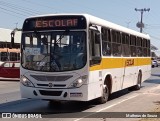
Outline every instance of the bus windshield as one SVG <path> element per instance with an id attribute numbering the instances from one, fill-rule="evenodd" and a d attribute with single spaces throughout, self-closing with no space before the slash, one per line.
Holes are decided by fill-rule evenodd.
<path id="1" fill-rule="evenodd" d="M 66 71 L 76 70 L 81 68 L 85 66 L 87 58 L 86 49 L 86 36 L 85 32 L 79 31 L 55 31 L 53 32 L 41 32 L 23 33 L 22 38 L 22 45 L 21 43 L 22 49 L 22 67 L 23 67 L 30 70 L 41 71 L 59 72 Z"/>

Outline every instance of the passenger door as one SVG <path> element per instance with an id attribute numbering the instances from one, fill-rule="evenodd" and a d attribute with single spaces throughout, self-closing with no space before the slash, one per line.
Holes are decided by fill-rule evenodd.
<path id="1" fill-rule="evenodd" d="M 89 90 L 93 90 L 88 92 L 91 93 L 88 95 L 93 96 L 95 97 L 89 97 L 91 98 L 95 98 L 101 96 L 101 92 L 100 94 L 102 88 L 100 88 L 100 86 L 102 82 L 102 67 L 101 58 L 102 60 L 101 55 L 101 41 L 100 32 L 97 30 L 90 30 L 89 33 L 90 38 L 89 45 L 89 62 L 90 60 L 89 77 L 90 85 Z"/>

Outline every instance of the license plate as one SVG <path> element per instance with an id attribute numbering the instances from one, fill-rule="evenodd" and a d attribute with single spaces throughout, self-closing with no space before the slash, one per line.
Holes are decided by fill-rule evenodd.
<path id="1" fill-rule="evenodd" d="M 81 93 L 70 93 L 70 97 L 82 97 L 84 95 Z"/>

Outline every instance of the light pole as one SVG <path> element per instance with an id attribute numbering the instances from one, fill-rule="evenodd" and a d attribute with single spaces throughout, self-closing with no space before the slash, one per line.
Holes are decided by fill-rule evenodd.
<path id="1" fill-rule="evenodd" d="M 150 8 L 145 9 L 147 8 L 142 9 L 139 9 L 135 8 L 135 11 L 140 11 L 141 13 L 141 21 L 136 24 L 139 29 L 140 27 L 140 31 L 142 34 L 142 29 L 144 28 L 143 17 L 143 12 L 149 11 L 148 12 L 150 11 Z"/>

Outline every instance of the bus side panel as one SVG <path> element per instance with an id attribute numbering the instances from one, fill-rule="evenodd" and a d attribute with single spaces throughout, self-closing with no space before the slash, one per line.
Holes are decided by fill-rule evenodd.
<path id="1" fill-rule="evenodd" d="M 100 70 L 93 70 L 95 71 L 90 71 L 89 73 L 89 77 L 88 92 L 88 100 L 94 99 L 102 96 L 102 82 L 103 84 L 101 77 L 102 76 L 98 74 L 101 73 Z"/>
<path id="2" fill-rule="evenodd" d="M 142 82 L 149 78 L 151 74 L 151 58 L 138 58 L 137 60 L 137 64 L 138 70 L 137 71 L 141 70 L 142 74 Z M 137 76 L 138 78 L 138 73 Z M 136 82 L 135 83 L 136 85 Z"/>
<path id="3" fill-rule="evenodd" d="M 123 58 L 123 73 L 124 71 L 123 78 L 122 89 L 124 89 L 130 87 L 134 85 L 134 81 L 136 80 L 137 72 L 137 65 L 136 67 L 137 63 L 137 59 L 135 58 Z"/>
<path id="4" fill-rule="evenodd" d="M 123 68 L 114 68 L 112 69 L 104 69 L 103 72 L 103 78 L 104 82 L 105 80 L 107 76 L 107 75 L 111 76 L 111 84 L 112 82 L 111 89 L 111 93 L 121 90 L 123 78 L 123 74 L 122 71 L 123 73 Z"/>
<path id="5" fill-rule="evenodd" d="M 112 79 L 110 80 L 112 81 L 111 84 L 112 82 L 111 88 L 112 88 L 111 92 L 114 92 L 120 90 L 122 85 L 123 73 L 123 69 L 122 67 L 123 63 L 122 58 L 102 58 L 101 64 L 99 65 L 90 67 L 90 77 L 91 81 L 95 80 L 94 82 L 99 82 L 96 80 L 100 80 L 101 78 L 97 75 L 99 75 L 100 71 L 103 71 L 101 72 L 102 74 L 102 81 L 99 83 L 103 85 L 107 75 L 110 75 Z M 101 94 L 102 90 L 101 87 L 99 90 L 99 87 L 97 87 L 98 92 L 94 92 L 97 93 L 100 91 Z M 97 94 L 95 95 L 100 95 L 98 94 Z"/>
<path id="6" fill-rule="evenodd" d="M 114 92 L 120 90 L 122 85 L 123 75 L 123 59 L 121 58 L 114 58 L 116 57 L 112 58 L 113 57 L 109 58 L 104 58 L 102 59 L 103 63 L 103 81 L 105 81 L 106 76 L 108 75 L 112 76 L 111 77 L 112 84 L 111 87 L 112 85 L 111 90 L 112 88 L 111 92 Z"/>

